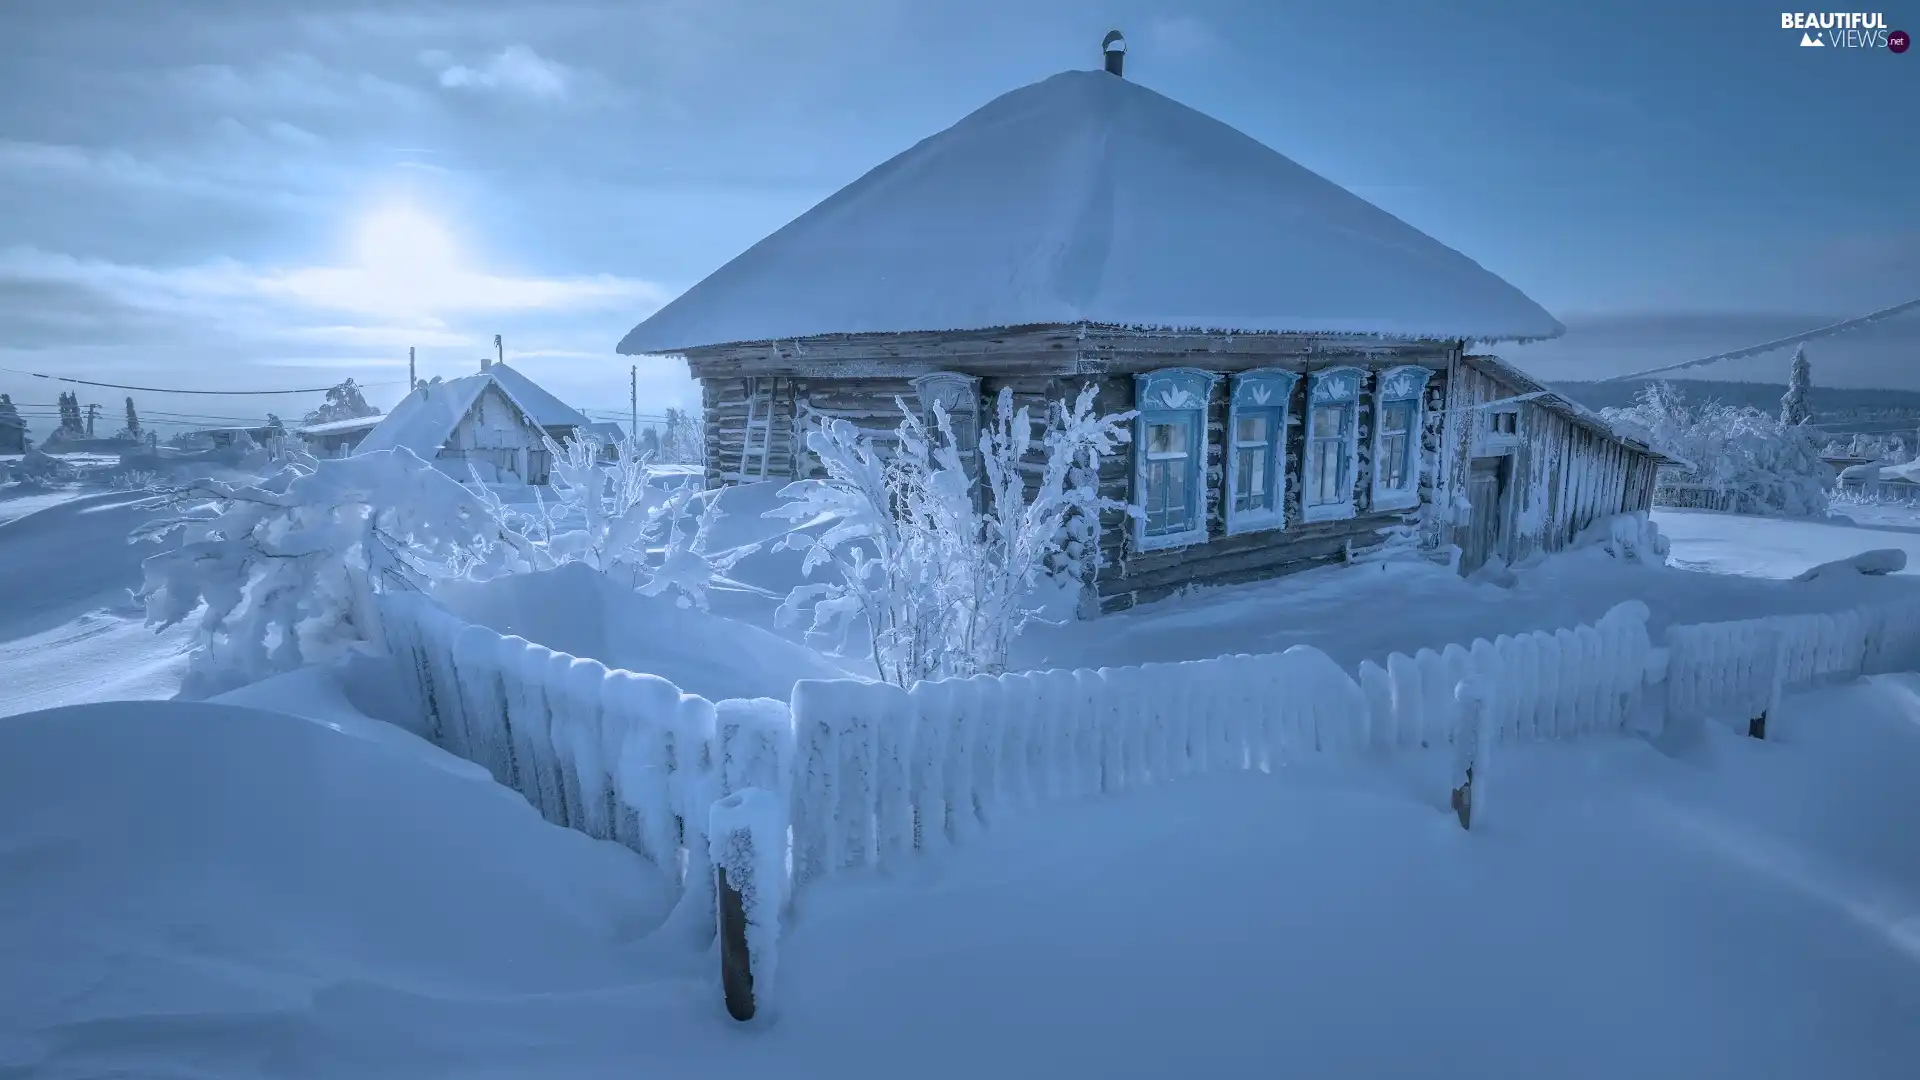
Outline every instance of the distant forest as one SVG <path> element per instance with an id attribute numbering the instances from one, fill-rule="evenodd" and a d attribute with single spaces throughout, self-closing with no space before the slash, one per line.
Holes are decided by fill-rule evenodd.
<path id="1" fill-rule="evenodd" d="M 1824 427 L 1908 420 L 1920 422 L 1920 391 L 1823 387 L 1816 384 L 1811 388 L 1810 401 L 1814 422 Z M 1678 379 L 1667 382 L 1683 393 L 1687 402 L 1698 405 L 1717 400 L 1732 406 L 1749 406 L 1767 412 L 1777 412 L 1786 389 L 1785 384 Z M 1645 381 L 1604 382 L 1568 381 L 1551 384 L 1553 389 L 1592 409 L 1631 406 Z"/>

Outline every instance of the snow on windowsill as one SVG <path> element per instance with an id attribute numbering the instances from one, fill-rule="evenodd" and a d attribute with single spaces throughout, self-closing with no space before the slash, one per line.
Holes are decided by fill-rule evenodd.
<path id="1" fill-rule="evenodd" d="M 1416 508 L 1420 502 L 1419 493 L 1415 491 L 1375 490 L 1370 501 L 1370 509 L 1374 511 L 1402 511 Z"/>
<path id="2" fill-rule="evenodd" d="M 1159 551 L 1191 546 L 1206 542 L 1208 538 L 1205 528 L 1201 527 L 1177 533 L 1153 536 L 1138 533 L 1133 537 L 1135 550 L 1139 552 Z"/>
<path id="3" fill-rule="evenodd" d="M 1351 502 L 1303 507 L 1302 519 L 1306 522 L 1322 522 L 1351 519 L 1357 516 L 1355 505 Z"/>
<path id="4" fill-rule="evenodd" d="M 1270 512 L 1257 515 L 1237 516 L 1229 515 L 1226 527 L 1226 534 L 1230 536 L 1272 531 L 1277 532 L 1285 529 L 1286 521 L 1282 515 Z"/>

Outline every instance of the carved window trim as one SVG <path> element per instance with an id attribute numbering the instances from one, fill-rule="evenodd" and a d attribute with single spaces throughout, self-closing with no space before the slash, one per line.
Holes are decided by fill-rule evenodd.
<path id="1" fill-rule="evenodd" d="M 1408 365 L 1385 370 L 1378 376 L 1372 437 L 1372 464 L 1370 480 L 1370 507 L 1377 510 L 1406 509 L 1418 505 L 1422 452 L 1422 436 L 1425 418 L 1425 391 L 1433 373 L 1430 368 Z M 1402 475 L 1401 483 L 1391 486 L 1382 482 L 1385 457 L 1385 422 L 1389 406 L 1409 403 L 1413 405 L 1400 463 Z"/>
<path id="2" fill-rule="evenodd" d="M 1205 476 L 1208 452 L 1207 411 L 1212 389 L 1219 377 L 1216 373 L 1190 368 L 1171 368 L 1135 375 L 1134 504 L 1143 514 L 1133 519 L 1133 547 L 1141 552 L 1193 545 L 1207 540 Z M 1181 458 L 1157 458 L 1149 452 L 1149 432 L 1154 426 L 1185 424 L 1186 444 L 1179 452 L 1183 457 L 1186 527 L 1153 533 L 1148 513 L 1151 504 L 1150 477 L 1159 470 L 1154 463 Z"/>
<path id="3" fill-rule="evenodd" d="M 1227 535 L 1286 528 L 1285 506 L 1288 487 L 1286 446 L 1292 393 L 1301 376 L 1283 369 L 1267 368 L 1234 373 L 1231 380 L 1224 452 L 1226 481 L 1223 502 Z M 1240 419 L 1256 413 L 1268 419 L 1269 440 L 1264 465 L 1269 506 L 1258 510 L 1239 510 L 1242 453 L 1239 437 Z"/>
<path id="4" fill-rule="evenodd" d="M 1342 366 L 1310 374 L 1302 487 L 1302 519 L 1308 523 L 1353 518 L 1356 514 L 1354 470 L 1357 464 L 1359 389 L 1366 372 L 1362 367 Z M 1338 463 L 1336 484 L 1342 496 L 1339 500 L 1312 502 L 1315 490 L 1314 471 L 1318 465 L 1322 440 L 1342 455 Z M 1340 410 L 1342 430 L 1333 436 L 1319 431 L 1322 412 L 1330 407 Z"/>

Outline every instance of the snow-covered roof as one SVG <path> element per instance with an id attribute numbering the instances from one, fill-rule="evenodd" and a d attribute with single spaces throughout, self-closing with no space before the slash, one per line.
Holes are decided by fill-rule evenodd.
<path id="1" fill-rule="evenodd" d="M 1046 324 L 1223 331 L 1361 334 L 1418 339 L 1527 340 L 1559 336 L 1564 327 L 1520 291 L 1463 255 L 1237 130 L 1129 80 L 1097 71 L 1070 71 L 1003 95 L 946 129 L 880 165 L 743 253 L 635 327 L 617 347 L 624 354 L 670 353 L 703 346 L 838 334 L 971 330 Z"/>
<path id="2" fill-rule="evenodd" d="M 382 414 L 375 414 L 367 416 L 352 418 L 306 425 L 297 428 L 297 432 L 302 435 L 323 435 L 371 429 L 383 420 Z"/>
<path id="3" fill-rule="evenodd" d="M 487 372 L 448 381 L 434 381 L 410 393 L 383 418 L 356 447 L 358 453 L 369 453 L 403 447 L 430 461 L 489 386 L 499 388 L 522 415 L 526 415 L 526 409 Z"/>
<path id="4" fill-rule="evenodd" d="M 586 424 L 581 430 L 582 434 L 597 437 L 604 441 L 619 442 L 625 438 L 625 431 L 618 422 L 606 421 L 599 421 Z"/>
<path id="5" fill-rule="evenodd" d="M 1878 479 L 1883 482 L 1899 482 L 1920 484 L 1920 458 L 1913 461 L 1880 467 L 1878 471 Z"/>
<path id="6" fill-rule="evenodd" d="M 494 363 L 487 370 L 534 421 L 542 427 L 584 427 L 588 422 L 587 418 L 577 410 L 565 404 L 518 370 L 504 363 Z"/>
<path id="7" fill-rule="evenodd" d="M 1514 388 L 1531 403 L 1553 412 L 1572 423 L 1649 456 L 1661 465 L 1687 467 L 1689 463 L 1653 448 L 1643 433 L 1624 429 L 1583 405 L 1549 389 L 1527 374 L 1498 356 L 1483 354 L 1469 354 L 1463 360 L 1486 371 Z"/>

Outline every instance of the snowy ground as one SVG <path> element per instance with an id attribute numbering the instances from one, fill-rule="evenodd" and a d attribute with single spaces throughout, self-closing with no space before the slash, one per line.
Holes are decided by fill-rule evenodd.
<path id="1" fill-rule="evenodd" d="M 1441 807 L 1436 761 L 1221 776 L 1051 809 L 892 877 L 851 877 L 805 895 L 784 946 L 774 1020 L 745 1030 L 724 1019 L 710 959 L 643 933 L 661 917 L 662 896 L 637 856 L 542 823 L 526 805 L 425 744 L 225 706 L 103 705 L 0 720 L 0 1073 L 37 1076 L 704 1077 L 938 1078 L 1216 1075 L 1712 1078 L 1909 1077 L 1920 1047 L 1920 811 L 1920 678 L 1888 677 L 1790 699 L 1764 745 L 1717 729 L 1664 751 L 1631 738 L 1513 750 L 1497 760 L 1489 819 L 1464 835 Z"/>
<path id="2" fill-rule="evenodd" d="M 1716 729 L 1659 748 L 1631 738 L 1516 750 L 1494 759 L 1489 817 L 1464 836 L 1444 810 L 1441 762 L 1421 759 L 1212 778 L 1046 810 L 895 875 L 840 878 L 803 896 L 784 947 L 774 1021 L 743 1030 L 723 1017 L 711 959 L 655 935 L 666 901 L 652 869 L 625 850 L 546 825 L 525 803 L 469 766 L 389 725 L 380 664 L 302 670 L 204 704 L 122 703 L 10 716 L 77 702 L 172 696 L 183 666 L 183 633 L 150 634 L 127 599 L 146 550 L 126 544 L 135 494 L 73 490 L 0 502 L 0 988 L 0 1076 L 701 1076 L 892 1077 L 1259 1075 L 1549 1077 L 1907 1077 L 1920 1048 L 1920 677 L 1887 677 L 1792 698 L 1761 744 Z M 1889 546 L 1920 556 L 1920 523 L 1886 511 L 1856 524 L 1785 522 L 1699 512 L 1661 512 L 1677 569 L 1629 566 L 1591 550 L 1548 561 L 1503 590 L 1416 565 L 1329 570 L 1189 596 L 1087 624 L 1033 628 L 1015 659 L 1030 664 L 1116 664 L 1318 645 L 1342 660 L 1590 619 L 1624 598 L 1644 598 L 1660 623 L 1822 610 L 1920 588 L 1920 574 L 1786 582 L 1812 564 Z M 598 619 L 559 620 L 553 600 L 512 583 L 448 600 L 473 618 L 673 677 L 703 694 L 764 693 L 835 668 L 762 630 L 799 557 L 762 551 L 736 568 L 743 588 L 716 596 L 715 617 L 603 597 Z M 770 492 L 739 493 L 717 544 L 766 540 L 779 530 L 756 515 Z"/>

